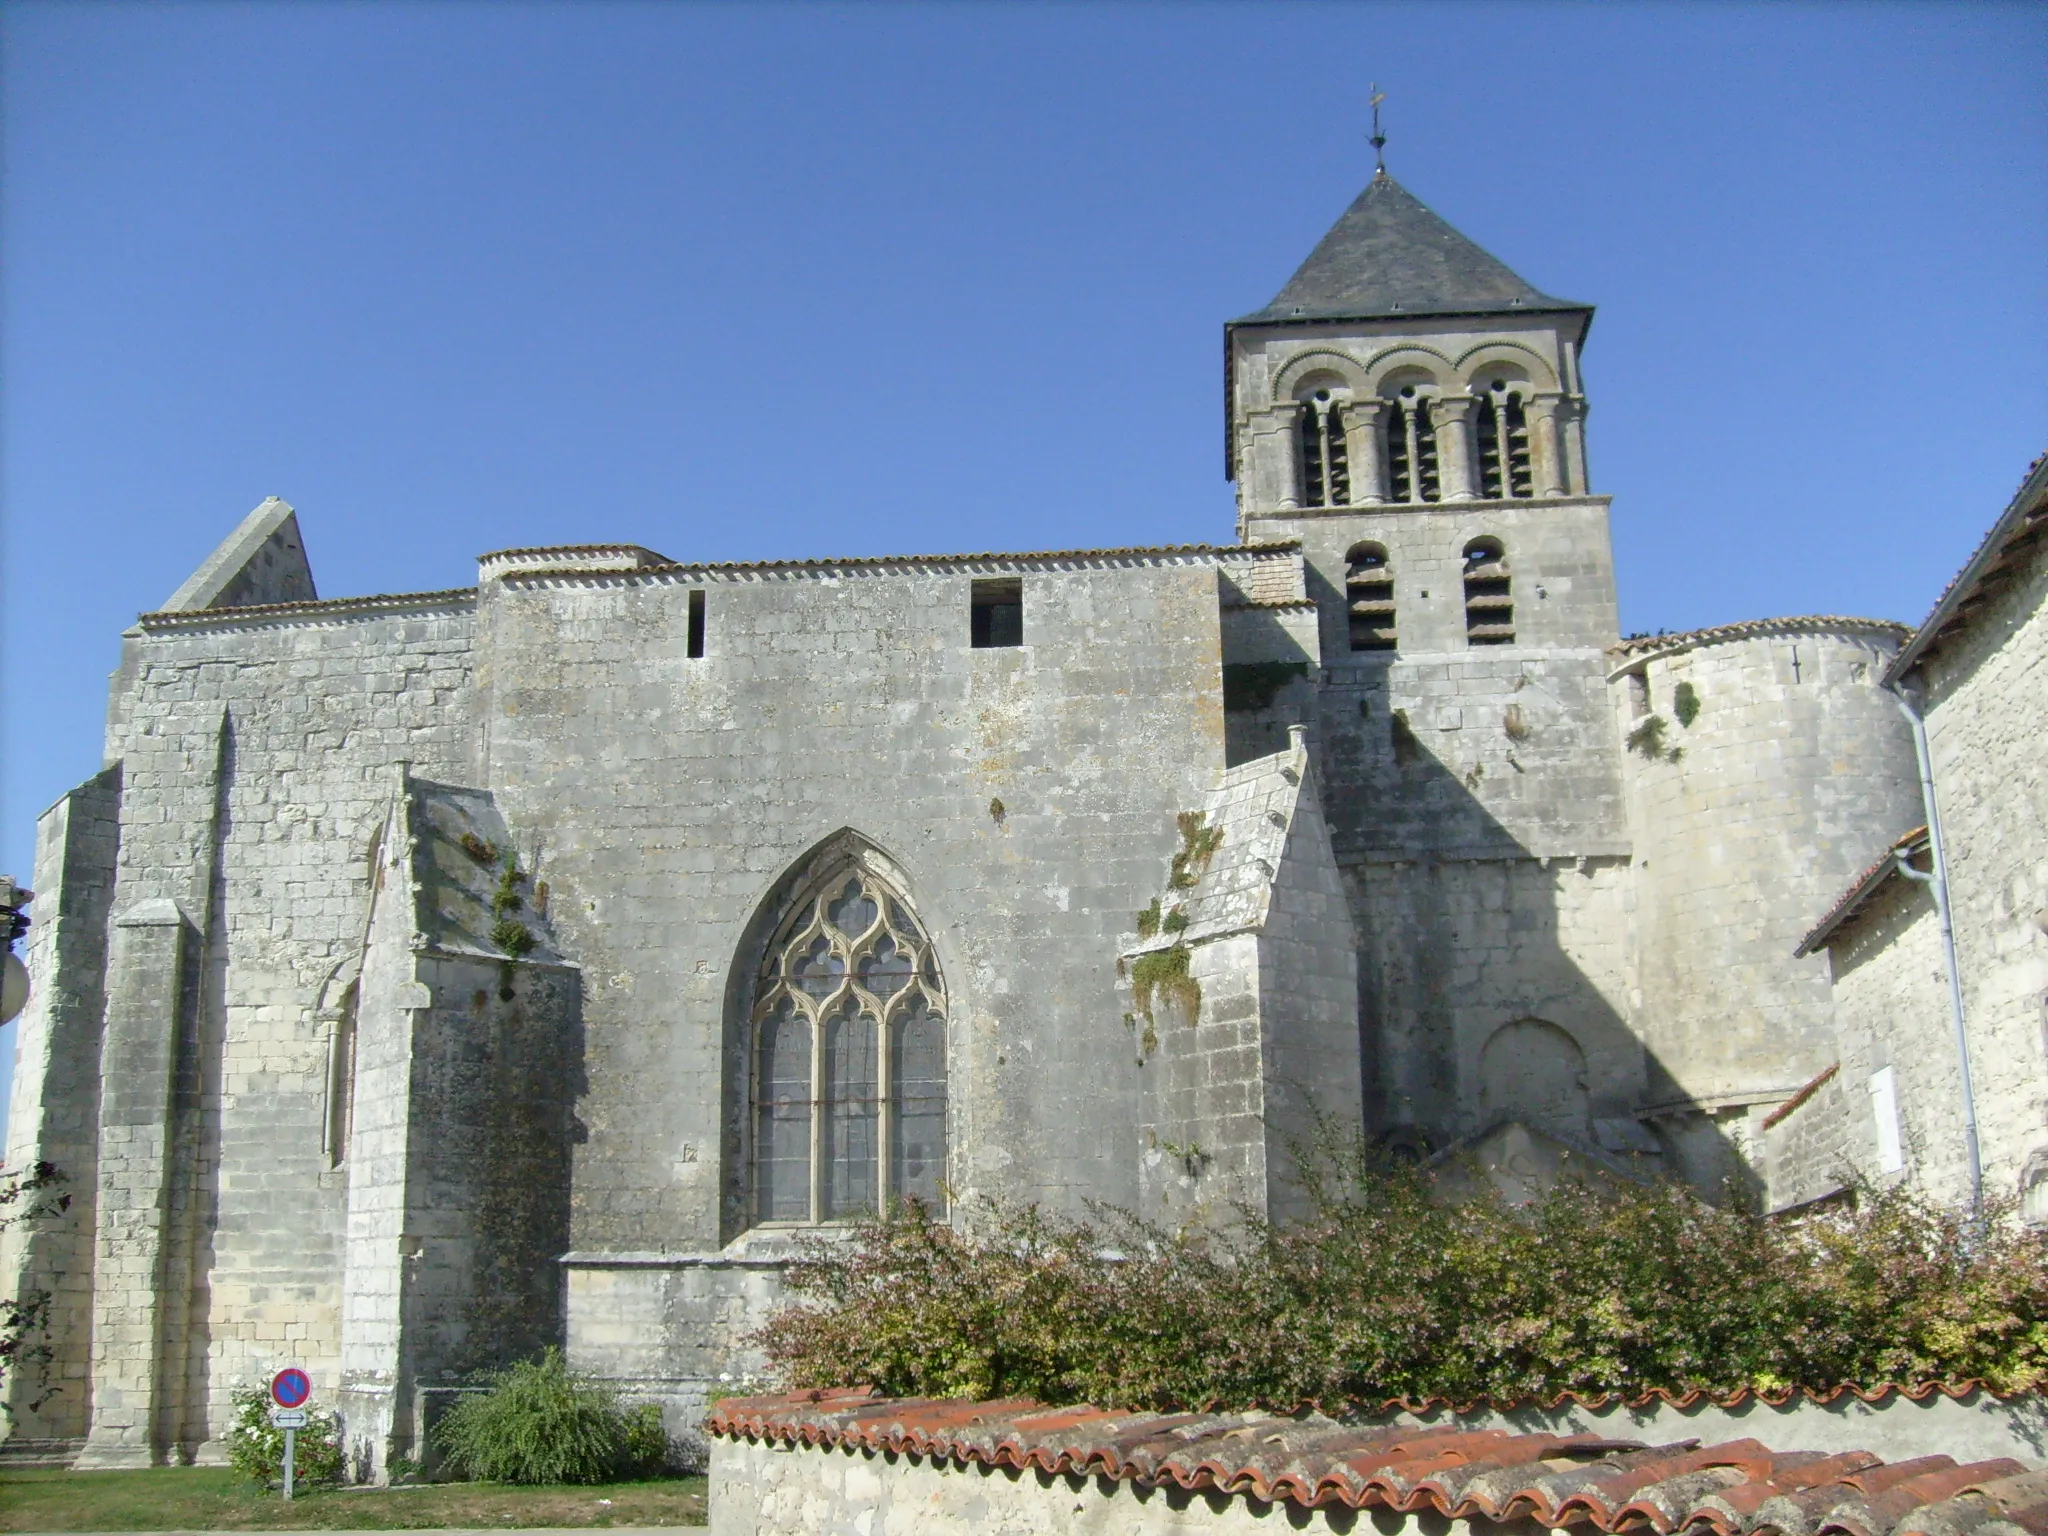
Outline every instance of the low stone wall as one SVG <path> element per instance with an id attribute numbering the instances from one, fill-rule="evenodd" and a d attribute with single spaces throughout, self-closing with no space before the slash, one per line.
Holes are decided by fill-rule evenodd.
<path id="1" fill-rule="evenodd" d="M 1114 1532 L 1116 1536 L 1233 1536 L 1237 1533 L 1334 1532 L 1385 1535 L 1427 1530 L 1428 1536 L 1465 1536 L 1475 1524 L 1490 1536 L 1544 1531 L 1532 1520 L 1503 1523 L 1360 1512 L 1343 1506 L 1314 1512 L 1211 1491 L 1193 1494 L 1177 1487 L 1141 1488 L 1106 1477 L 994 1468 L 892 1453 L 802 1448 L 720 1439 L 713 1442 L 710 1481 L 711 1536 L 1065 1536 Z"/>
<path id="2" fill-rule="evenodd" d="M 1309 1530 L 1443 1536 L 1579 1527 L 1593 1533 L 1689 1529 L 1801 1536 L 1824 1530 L 1864 1536 L 2018 1536 L 2048 1528 L 2047 1418 L 2042 1399 L 1929 1389 L 1919 1393 L 1800 1395 L 1788 1402 L 1655 1401 L 1359 1422 L 1265 1414 L 1161 1414 L 1035 1404 L 880 1399 L 863 1388 L 721 1401 L 709 1416 L 712 1532 L 732 1536 L 902 1532 L 1034 1536 Z"/>

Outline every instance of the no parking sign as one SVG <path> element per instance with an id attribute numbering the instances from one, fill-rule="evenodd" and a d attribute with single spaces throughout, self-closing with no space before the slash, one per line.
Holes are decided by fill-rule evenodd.
<path id="1" fill-rule="evenodd" d="M 275 1406 L 270 1414 L 273 1425 L 283 1430 L 285 1439 L 282 1472 L 282 1496 L 289 1501 L 294 1497 L 295 1432 L 308 1424 L 308 1413 L 304 1406 L 310 1396 L 311 1385 L 309 1375 L 299 1367 L 288 1367 L 278 1372 L 271 1381 L 270 1392 Z"/>

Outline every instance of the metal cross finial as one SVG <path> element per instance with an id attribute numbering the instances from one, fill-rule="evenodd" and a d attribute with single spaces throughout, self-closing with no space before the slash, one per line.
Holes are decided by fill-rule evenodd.
<path id="1" fill-rule="evenodd" d="M 1386 169 L 1384 157 L 1384 146 L 1387 140 L 1380 126 L 1379 108 L 1385 97 L 1383 93 L 1378 92 L 1376 82 L 1370 85 L 1370 103 L 1372 111 L 1372 134 L 1369 141 L 1376 151 L 1377 172 L 1384 173 Z"/>

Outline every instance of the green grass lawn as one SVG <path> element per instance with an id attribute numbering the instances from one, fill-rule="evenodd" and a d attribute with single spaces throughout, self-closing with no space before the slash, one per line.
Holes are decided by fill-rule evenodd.
<path id="1" fill-rule="evenodd" d="M 456 1527 L 591 1527 L 649 1525 L 703 1525 L 706 1520 L 706 1479 L 691 1477 L 585 1486 L 452 1483 L 393 1489 L 313 1489 L 288 1503 L 274 1493 L 261 1493 L 232 1470 L 213 1468 L 163 1468 L 130 1472 L 0 1471 L 0 1531 L 117 1531 L 295 1529 L 426 1529 Z"/>

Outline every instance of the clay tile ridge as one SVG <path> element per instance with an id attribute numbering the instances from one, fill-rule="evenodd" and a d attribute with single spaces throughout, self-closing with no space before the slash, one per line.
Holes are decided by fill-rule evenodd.
<path id="1" fill-rule="evenodd" d="M 1014 552 L 981 552 L 691 563 L 670 560 L 632 546 L 572 546 L 496 551 L 477 557 L 484 576 L 512 586 L 568 582 L 612 584 L 649 580 L 712 578 L 746 579 L 787 575 L 891 573 L 905 570 L 970 568 L 1023 569 L 1050 564 L 1138 564 L 1156 561 L 1232 561 L 1286 555 L 1300 548 L 1299 539 L 1283 539 L 1236 545 L 1189 544 Z"/>
<path id="2" fill-rule="evenodd" d="M 1832 615 L 1818 615 L 1758 619 L 1676 633 L 1634 636 L 1608 647 L 1606 653 L 1613 661 L 1616 674 L 1631 669 L 1649 657 L 1675 653 L 1701 646 L 1763 636 L 1812 633 L 1860 635 L 1891 643 L 1894 648 L 1903 643 L 1912 632 L 1909 626 L 1895 621 Z"/>
<path id="3" fill-rule="evenodd" d="M 1211 1490 L 1303 1507 L 1332 1506 L 1496 1520 L 1528 1518 L 1552 1527 L 1585 1523 L 1611 1535 L 1646 1531 L 1675 1536 L 1958 1536 L 1981 1527 L 1985 1536 L 2048 1532 L 2048 1479 L 2006 1459 L 1961 1466 L 1941 1455 L 1888 1464 L 1867 1453 L 1776 1453 L 1752 1438 L 1705 1446 L 1694 1440 L 1652 1447 L 1631 1441 L 1455 1426 L 1348 1426 L 1327 1418 L 1270 1414 L 1163 1413 L 1048 1407 L 1026 1398 L 993 1402 L 884 1398 L 856 1389 L 723 1400 L 705 1419 L 712 1435 L 822 1448 L 854 1448 L 1025 1470 L 1100 1476 L 1137 1486 Z"/>
<path id="4" fill-rule="evenodd" d="M 1447 1412 L 1463 1414 L 1487 1410 L 1503 1412 L 1534 1408 L 1550 1410 L 1567 1407 L 1597 1410 L 1612 1406 L 1636 1409 L 1666 1405 L 1683 1409 L 1705 1402 L 1728 1409 L 1752 1400 L 1780 1407 L 1798 1398 L 1825 1406 L 1848 1396 L 1873 1405 L 1896 1395 L 1921 1403 L 1938 1394 L 1959 1400 L 1978 1393 L 1996 1397 L 1981 1379 L 1967 1378 L 1953 1381 L 1932 1380 L 1906 1384 L 1883 1384 L 1870 1389 L 1848 1382 L 1822 1389 L 1795 1386 L 1773 1391 L 1742 1387 L 1726 1393 L 1697 1388 L 1681 1393 L 1658 1387 L 1638 1393 L 1593 1393 L 1561 1392 L 1547 1398 L 1506 1399 L 1392 1398 L 1371 1403 L 1342 1405 L 1343 1411 L 1375 1414 Z"/>

